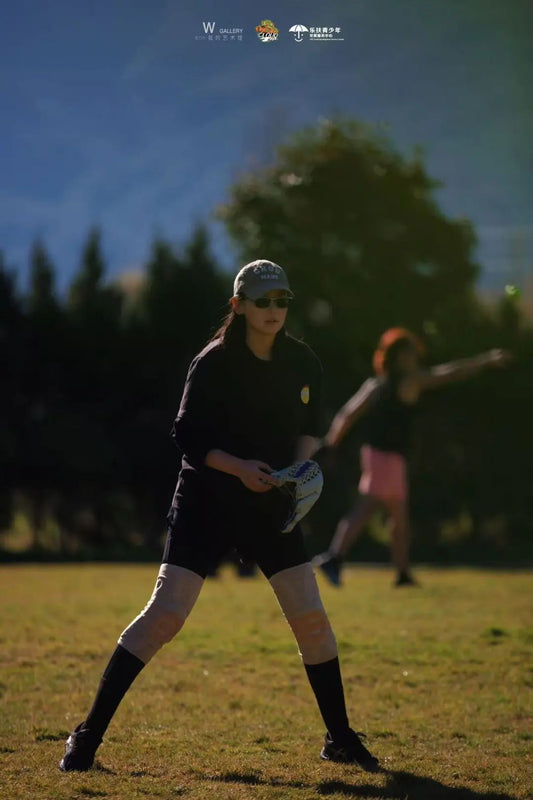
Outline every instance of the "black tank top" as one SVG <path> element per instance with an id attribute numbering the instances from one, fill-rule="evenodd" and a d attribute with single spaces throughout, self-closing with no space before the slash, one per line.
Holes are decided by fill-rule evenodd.
<path id="1" fill-rule="evenodd" d="M 381 380 L 371 406 L 363 419 L 363 443 L 371 446 L 382 451 L 393 452 L 406 455 L 409 448 L 412 425 L 415 412 L 416 404 L 406 404 L 398 397 L 398 381 L 388 378 Z"/>

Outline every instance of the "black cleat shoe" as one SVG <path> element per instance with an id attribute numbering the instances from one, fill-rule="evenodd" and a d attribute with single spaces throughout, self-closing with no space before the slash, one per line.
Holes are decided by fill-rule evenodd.
<path id="1" fill-rule="evenodd" d="M 325 744 L 320 755 L 322 759 L 336 762 L 359 765 L 362 769 L 368 772 L 376 772 L 380 771 L 379 761 L 367 749 L 362 743 L 360 737 L 366 736 L 361 733 L 357 733 L 350 729 L 349 735 L 346 740 L 335 742 L 331 737 L 329 733 L 326 733 Z"/>
<path id="2" fill-rule="evenodd" d="M 66 750 L 65 755 L 60 763 L 60 769 L 65 772 L 72 771 L 87 771 L 92 767 L 96 751 L 102 740 L 103 739 L 95 737 L 89 730 L 83 730 L 83 722 L 75 728 L 75 730 L 69 735 L 65 746 Z"/>
<path id="3" fill-rule="evenodd" d="M 338 587 L 342 586 L 341 575 L 341 569 L 342 563 L 340 559 L 326 552 L 317 556 L 313 560 L 313 565 L 319 567 L 328 580 L 333 586 Z"/>
<path id="4" fill-rule="evenodd" d="M 400 572 L 398 575 L 394 584 L 395 587 L 410 586 L 419 586 L 419 585 L 413 576 L 408 572 Z"/>

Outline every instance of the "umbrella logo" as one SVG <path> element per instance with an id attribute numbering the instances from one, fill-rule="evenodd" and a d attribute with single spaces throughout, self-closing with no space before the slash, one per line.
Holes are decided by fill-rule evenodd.
<path id="1" fill-rule="evenodd" d="M 288 31 L 294 34 L 294 38 L 296 42 L 302 42 L 304 38 L 303 33 L 309 33 L 309 29 L 305 26 L 300 24 L 296 24 L 291 27 Z"/>

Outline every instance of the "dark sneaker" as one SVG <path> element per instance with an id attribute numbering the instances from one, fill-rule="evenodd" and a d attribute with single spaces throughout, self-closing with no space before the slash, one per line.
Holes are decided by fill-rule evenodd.
<path id="1" fill-rule="evenodd" d="M 340 587 L 342 585 L 341 576 L 341 569 L 342 563 L 340 559 L 326 552 L 315 557 L 313 564 L 321 569 L 323 573 L 331 584 L 336 587 Z"/>
<path id="2" fill-rule="evenodd" d="M 373 756 L 361 742 L 361 737 L 365 738 L 365 734 L 357 733 L 350 729 L 349 735 L 346 740 L 339 742 L 334 741 L 328 732 L 325 738 L 325 744 L 320 754 L 322 759 L 336 762 L 359 765 L 362 769 L 368 772 L 378 772 L 380 768 L 378 759 Z"/>
<path id="3" fill-rule="evenodd" d="M 60 763 L 60 769 L 65 772 L 72 771 L 87 771 L 92 767 L 96 751 L 102 740 L 103 739 L 95 737 L 89 730 L 83 730 L 83 722 L 75 728 L 68 738 L 65 745 L 66 749 L 65 755 Z"/>
<path id="4" fill-rule="evenodd" d="M 417 586 L 419 585 L 413 576 L 408 572 L 400 572 L 397 577 L 394 585 L 395 587 L 410 586 Z"/>

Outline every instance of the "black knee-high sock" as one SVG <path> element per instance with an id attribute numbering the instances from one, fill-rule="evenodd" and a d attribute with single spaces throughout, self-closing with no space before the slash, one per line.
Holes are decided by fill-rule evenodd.
<path id="1" fill-rule="evenodd" d="M 307 675 L 315 696 L 326 727 L 334 740 L 342 740 L 347 734 L 349 730 L 349 724 L 347 715 L 342 681 L 338 656 L 326 662 L 312 665 L 304 664 Z"/>
<path id="2" fill-rule="evenodd" d="M 83 725 L 83 729 L 89 730 L 99 738 L 103 736 L 120 702 L 133 682 L 144 666 L 143 662 L 120 645 L 118 645 L 111 657 L 109 662 L 102 676 L 93 705 Z"/>

